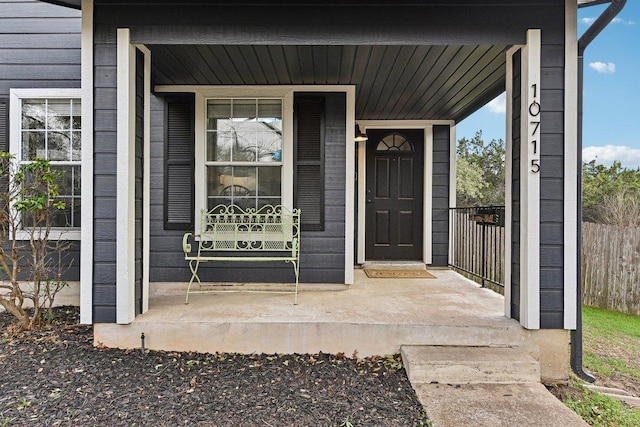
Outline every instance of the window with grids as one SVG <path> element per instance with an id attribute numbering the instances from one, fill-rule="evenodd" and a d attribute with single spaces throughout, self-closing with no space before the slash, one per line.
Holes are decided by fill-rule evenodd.
<path id="1" fill-rule="evenodd" d="M 51 168 L 62 171 L 62 179 L 59 185 L 59 200 L 65 203 L 65 208 L 56 212 L 54 219 L 54 227 L 67 228 L 80 228 L 80 208 L 81 188 L 80 184 L 81 160 L 81 103 L 79 98 L 22 98 L 21 103 L 21 123 L 20 128 L 18 158 L 21 164 L 29 163 L 38 158 L 50 160 Z"/>
<path id="2" fill-rule="evenodd" d="M 267 204 L 275 205 L 281 204 L 283 155 L 283 103 L 281 99 L 261 98 L 217 98 L 207 100 L 206 115 L 206 154 L 205 159 L 207 208 L 211 209 L 216 205 L 233 203 L 244 208 L 252 207 L 258 208 Z"/>

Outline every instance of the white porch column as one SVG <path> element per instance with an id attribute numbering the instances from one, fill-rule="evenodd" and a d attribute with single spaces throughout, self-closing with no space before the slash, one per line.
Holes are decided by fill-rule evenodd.
<path id="1" fill-rule="evenodd" d="M 540 85 L 541 31 L 536 29 L 530 29 L 527 33 L 527 44 L 522 50 L 521 99 L 520 189 L 521 199 L 520 217 L 521 221 L 520 232 L 520 322 L 526 329 L 538 329 L 540 325 L 540 171 L 542 166 L 540 162 L 541 142 L 541 90 Z"/>
<path id="2" fill-rule="evenodd" d="M 82 162 L 81 171 L 82 192 L 81 197 L 80 287 L 80 322 L 84 324 L 90 324 L 94 321 L 92 316 L 93 308 L 93 184 L 93 141 L 94 137 L 93 120 L 93 72 L 93 0 L 82 0 L 81 8 L 82 14 L 81 49 L 81 103 L 82 124 L 81 141 Z"/>
<path id="3" fill-rule="evenodd" d="M 577 279 L 577 257 L 578 226 L 576 214 L 579 208 L 578 201 L 578 169 L 582 166 L 577 162 L 578 142 L 578 85 L 577 78 L 578 74 L 577 51 L 577 3 L 571 0 L 567 0 L 565 18 L 565 105 L 564 112 L 565 116 L 564 175 L 565 186 L 564 203 L 564 329 L 576 329 L 577 325 L 577 297 L 578 284 Z"/>
<path id="4" fill-rule="evenodd" d="M 116 216 L 117 220 L 116 247 L 117 252 L 116 263 L 116 322 L 122 324 L 130 323 L 135 317 L 135 265 L 134 261 L 135 249 L 135 143 L 135 68 L 135 48 L 130 42 L 130 30 L 126 29 L 117 29 L 117 187 L 117 209 Z"/>

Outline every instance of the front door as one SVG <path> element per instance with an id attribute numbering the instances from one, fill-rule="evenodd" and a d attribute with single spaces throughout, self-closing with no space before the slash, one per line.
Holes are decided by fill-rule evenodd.
<path id="1" fill-rule="evenodd" d="M 367 130 L 368 136 L 366 162 L 366 260 L 422 260 L 423 222 L 423 170 L 424 130 Z"/>

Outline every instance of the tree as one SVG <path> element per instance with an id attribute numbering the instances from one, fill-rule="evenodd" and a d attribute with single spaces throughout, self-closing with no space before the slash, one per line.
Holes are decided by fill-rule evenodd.
<path id="1" fill-rule="evenodd" d="M 504 205 L 505 179 L 505 142 L 501 139 L 493 140 L 486 144 L 482 137 L 482 131 L 478 131 L 472 139 L 463 138 L 458 141 L 457 150 L 457 206 L 486 205 Z"/>
<path id="2" fill-rule="evenodd" d="M 11 154 L 0 151 L 0 184 L 2 188 L 0 195 L 0 282 L 0 305 L 17 318 L 21 329 L 32 329 L 41 318 L 44 310 L 50 315 L 55 296 L 66 284 L 61 277 L 71 265 L 64 260 L 70 244 L 62 240 L 50 239 L 54 215 L 65 207 L 59 199 L 58 184 L 62 178 L 61 173 L 52 169 L 47 160 L 39 159 L 29 163 L 17 165 Z M 33 308 L 31 315 L 27 310 L 27 301 Z"/>
<path id="3" fill-rule="evenodd" d="M 583 214 L 583 221 L 631 226 L 640 225 L 640 220 L 637 206 L 640 202 L 640 168 L 634 169 L 623 168 L 618 160 L 608 167 L 597 163 L 593 160 L 583 164 L 583 186 L 582 190 L 583 200 L 582 206 Z"/>

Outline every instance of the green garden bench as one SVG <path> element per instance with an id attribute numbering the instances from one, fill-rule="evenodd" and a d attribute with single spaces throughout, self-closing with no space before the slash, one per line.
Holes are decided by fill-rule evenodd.
<path id="1" fill-rule="evenodd" d="M 188 304 L 189 293 L 203 293 L 216 291 L 205 287 L 197 274 L 200 264 L 212 261 L 219 262 L 271 262 L 284 261 L 292 264 L 295 277 L 295 291 L 294 304 L 297 304 L 299 271 L 300 209 L 289 210 L 281 205 L 266 205 L 258 209 L 252 208 L 244 209 L 232 203 L 231 205 L 218 205 L 209 211 L 203 210 L 201 214 L 201 223 L 200 234 L 186 233 L 183 237 L 183 250 L 192 274 L 187 290 L 185 303 Z M 198 290 L 190 290 L 195 279 L 199 284 Z"/>

